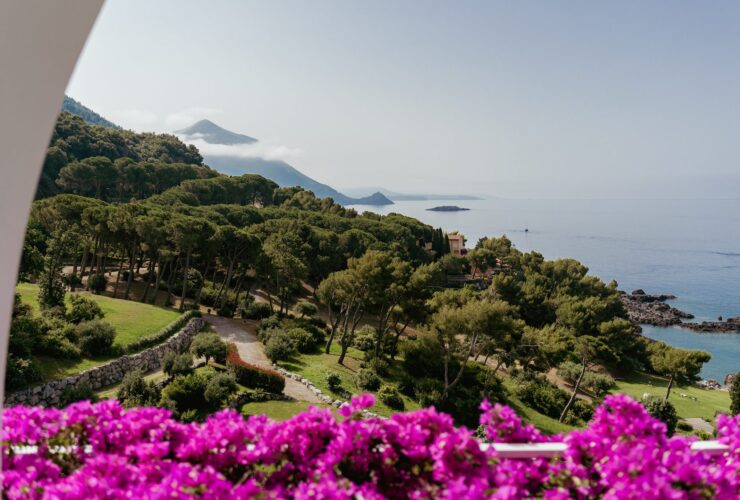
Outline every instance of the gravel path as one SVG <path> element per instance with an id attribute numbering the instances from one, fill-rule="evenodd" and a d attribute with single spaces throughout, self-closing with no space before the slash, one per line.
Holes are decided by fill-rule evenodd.
<path id="1" fill-rule="evenodd" d="M 232 342 L 236 344 L 240 357 L 245 361 L 258 366 L 272 369 L 272 365 L 264 353 L 263 346 L 256 335 L 257 322 L 248 320 L 244 321 L 210 315 L 203 315 L 204 319 L 208 322 L 216 333 L 226 342 Z M 284 394 L 297 400 L 312 403 L 321 403 L 316 395 L 305 386 L 296 380 L 286 378 L 286 383 Z"/>

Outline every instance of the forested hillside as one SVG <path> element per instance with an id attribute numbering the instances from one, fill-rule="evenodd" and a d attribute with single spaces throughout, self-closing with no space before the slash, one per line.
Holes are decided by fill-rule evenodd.
<path id="1" fill-rule="evenodd" d="M 259 175 L 224 176 L 204 166 L 198 150 L 169 135 L 143 134 L 89 125 L 78 117 L 62 112 L 55 128 L 27 231 L 19 279 L 38 284 L 38 317 L 17 303 L 11 332 L 8 382 L 10 390 L 43 380 L 38 356 L 86 361 L 86 356 L 117 357 L 114 328 L 103 321 L 93 304 L 78 298 L 78 290 L 177 309 L 211 312 L 227 318 L 261 320 L 255 327 L 271 361 L 298 371 L 337 397 L 364 391 L 376 392 L 385 411 L 433 405 L 452 414 L 458 421 L 474 427 L 481 399 L 514 403 L 555 429 L 588 421 L 596 402 L 616 387 L 614 378 L 646 373 L 669 380 L 665 400 L 653 402 L 657 413 L 664 412 L 673 384 L 692 384 L 708 354 L 682 350 L 646 340 L 627 318 L 616 283 L 606 284 L 573 259 L 546 260 L 537 252 L 519 252 L 506 237 L 483 238 L 464 256 L 451 256 L 444 232 L 400 214 L 360 213 L 299 188 L 283 188 Z M 150 392 L 119 397 L 171 407 L 182 418 L 200 418 L 226 402 L 226 396 L 203 403 L 204 385 L 215 376 L 231 395 L 237 384 L 224 373 L 199 379 L 192 372 L 193 359 L 186 356 L 172 373 L 172 384 L 160 394 L 139 378 L 131 384 Z M 245 384 L 244 367 L 232 358 L 232 375 Z M 226 355 L 217 338 L 210 341 L 216 351 Z"/>

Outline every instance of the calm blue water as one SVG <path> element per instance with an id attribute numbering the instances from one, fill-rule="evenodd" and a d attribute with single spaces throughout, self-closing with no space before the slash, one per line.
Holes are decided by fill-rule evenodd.
<path id="1" fill-rule="evenodd" d="M 448 231 L 459 230 L 467 237 L 469 246 L 473 246 L 479 237 L 506 235 L 523 251 L 536 250 L 548 258 L 573 257 L 588 266 L 591 273 L 607 281 L 615 279 L 623 290 L 642 288 L 649 293 L 671 293 L 678 296 L 673 305 L 694 314 L 698 321 L 740 315 L 740 200 L 513 200 L 495 199 L 452 202 L 419 201 L 398 203 L 387 207 L 354 207 L 360 211 L 370 210 L 380 213 L 399 212 Z M 644 327 L 645 335 L 680 347 L 702 349 L 712 353 L 712 359 L 701 372 L 704 377 L 722 380 L 726 374 L 740 370 L 740 334 L 700 334 L 678 328 Z M 440 204 L 455 204 L 472 209 L 467 212 L 431 212 L 424 209 Z"/>

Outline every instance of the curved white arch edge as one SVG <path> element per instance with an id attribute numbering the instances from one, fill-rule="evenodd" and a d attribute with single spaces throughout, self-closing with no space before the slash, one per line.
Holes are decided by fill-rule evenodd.
<path id="1" fill-rule="evenodd" d="M 77 60 L 104 0 L 0 0 L 0 343 L 0 412 L 4 398 L 4 386 L 9 330 L 15 285 L 27 220 L 51 133 L 63 99 L 64 92 Z"/>

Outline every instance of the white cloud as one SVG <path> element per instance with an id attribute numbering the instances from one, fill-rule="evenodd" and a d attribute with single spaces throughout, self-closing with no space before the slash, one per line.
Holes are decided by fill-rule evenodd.
<path id="1" fill-rule="evenodd" d="M 169 114 L 165 116 L 164 121 L 165 126 L 175 129 L 183 128 L 191 125 L 201 119 L 210 117 L 217 115 L 222 114 L 223 110 L 218 108 L 202 107 L 190 107 L 180 111 Z"/>
<path id="2" fill-rule="evenodd" d="M 138 109 L 125 109 L 112 113 L 111 119 L 115 122 L 118 123 L 126 128 L 139 129 L 151 128 L 151 126 L 157 122 L 158 118 L 157 114 L 149 111 Z"/>
<path id="3" fill-rule="evenodd" d="M 207 143 L 198 133 L 190 136 L 177 136 L 184 142 L 196 146 L 203 156 L 228 156 L 246 158 L 261 158 L 269 160 L 288 160 L 302 155 L 303 151 L 299 148 L 294 148 L 282 145 L 272 145 L 259 142 L 248 144 L 227 145 Z"/>

